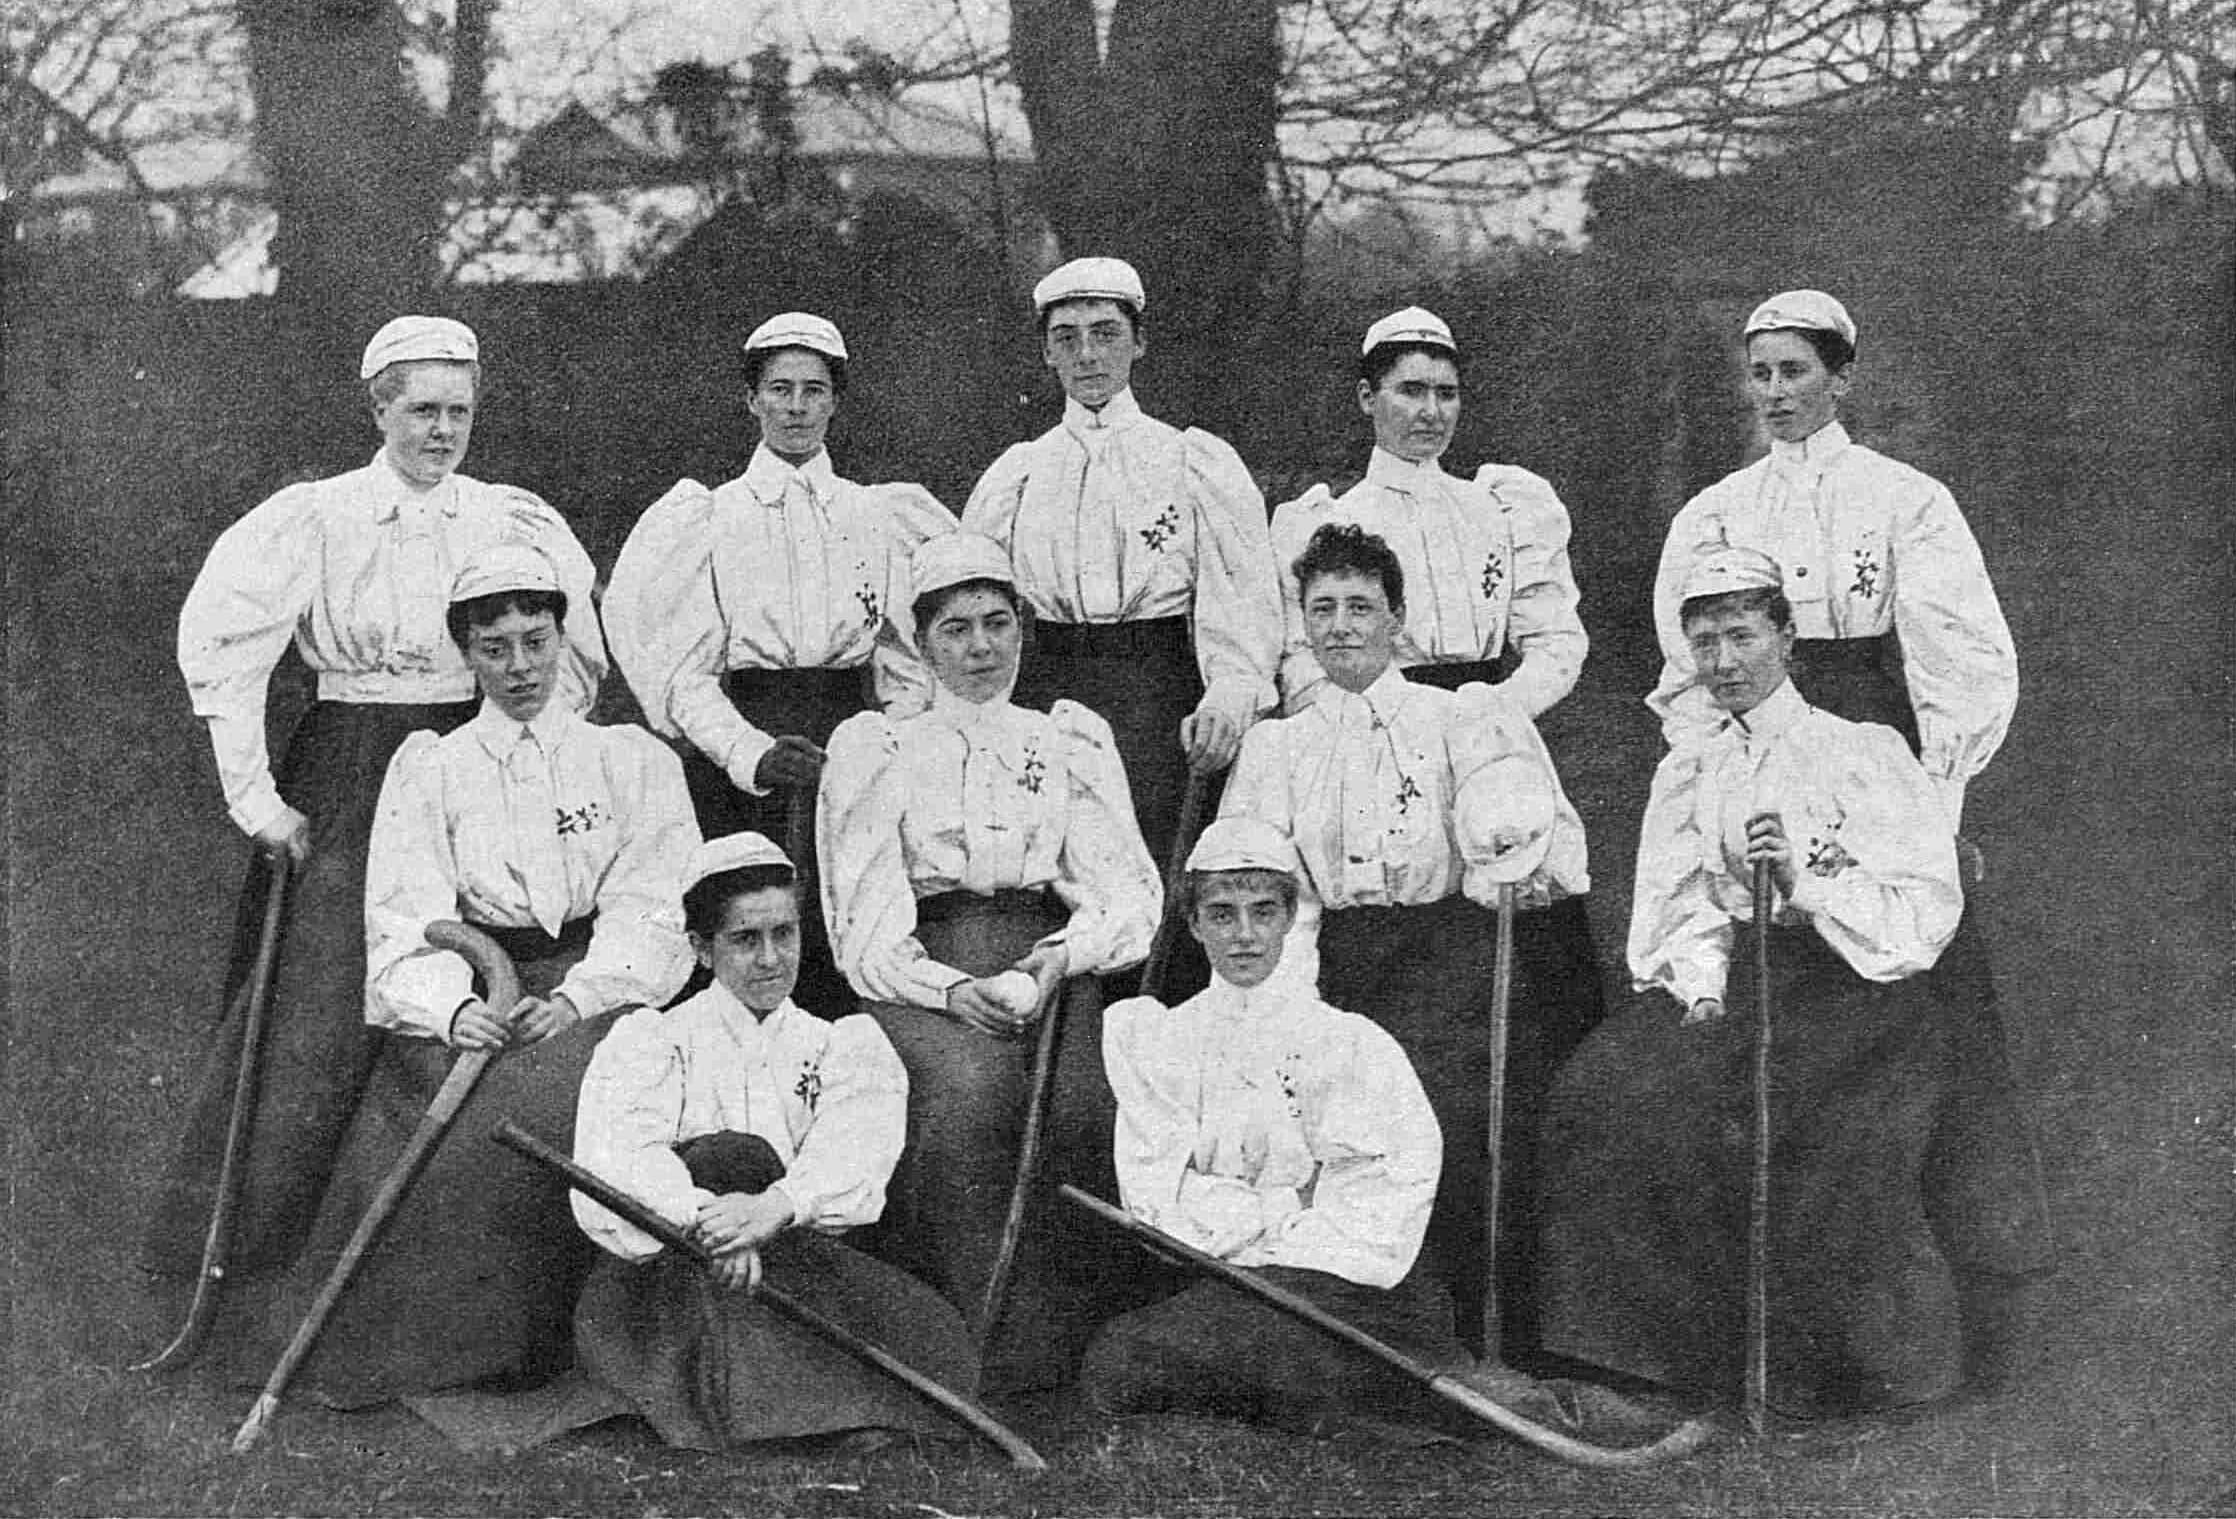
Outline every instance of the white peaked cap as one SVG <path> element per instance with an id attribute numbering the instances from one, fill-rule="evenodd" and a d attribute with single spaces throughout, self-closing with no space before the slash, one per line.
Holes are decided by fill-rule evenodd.
<path id="1" fill-rule="evenodd" d="M 796 870 L 794 863 L 781 848 L 761 833 L 746 831 L 704 841 L 692 852 L 686 872 L 686 887 L 718 874 L 754 867 L 773 866 Z"/>
<path id="2" fill-rule="evenodd" d="M 929 537 L 915 552 L 910 565 L 911 600 L 915 600 L 937 590 L 975 580 L 990 580 L 1015 587 L 1015 574 L 1006 552 L 993 540 L 973 531 L 958 530 Z"/>
<path id="3" fill-rule="evenodd" d="M 1759 588 L 1783 588 L 1783 575 L 1777 560 L 1759 550 L 1740 547 L 1722 547 L 1708 554 L 1694 564 L 1683 582 L 1680 600 Z"/>
<path id="4" fill-rule="evenodd" d="M 758 326 L 749 336 L 744 345 L 745 351 L 790 347 L 803 348 L 842 361 L 848 358 L 846 346 L 837 326 L 824 318 L 806 312 L 792 311 L 773 316 Z"/>
<path id="5" fill-rule="evenodd" d="M 478 341 L 471 327 L 449 318 L 409 314 L 387 322 L 372 336 L 361 358 L 360 379 L 369 380 L 391 364 L 410 361 L 433 360 L 460 362 L 478 362 Z"/>
<path id="6" fill-rule="evenodd" d="M 1414 305 L 1392 313 L 1378 320 L 1368 328 L 1361 345 L 1362 356 L 1385 344 L 1398 343 L 1424 343 L 1443 347 L 1457 353 L 1457 345 L 1447 324 L 1433 313 Z"/>
<path id="7" fill-rule="evenodd" d="M 454 579 L 449 599 L 454 604 L 505 591 L 561 591 L 557 569 L 549 557 L 534 545 L 518 541 L 498 541 L 471 552 Z"/>
<path id="8" fill-rule="evenodd" d="M 1782 329 L 1822 330 L 1836 333 L 1852 346 L 1857 338 L 1856 326 L 1843 305 L 1828 293 L 1812 289 L 1797 289 L 1776 294 L 1759 305 L 1749 317 L 1743 335 L 1751 336 L 1757 332 Z"/>
<path id="9" fill-rule="evenodd" d="M 1215 820 L 1202 831 L 1187 859 L 1185 868 L 1192 872 L 1212 872 L 1254 869 L 1269 870 L 1292 875 L 1299 873 L 1299 859 L 1289 836 L 1273 824 L 1251 817 L 1232 817 Z"/>
<path id="10" fill-rule="evenodd" d="M 1068 261 L 1037 282 L 1032 297 L 1036 309 L 1043 311 L 1060 302 L 1079 300 L 1105 300 L 1125 302 L 1139 312 L 1146 308 L 1145 290 L 1137 270 L 1125 260 L 1107 257 L 1088 257 Z"/>

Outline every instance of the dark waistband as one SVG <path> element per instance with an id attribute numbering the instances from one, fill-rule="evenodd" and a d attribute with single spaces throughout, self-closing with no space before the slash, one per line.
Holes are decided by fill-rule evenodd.
<path id="1" fill-rule="evenodd" d="M 408 724 L 413 728 L 433 728 L 445 731 L 470 719 L 479 712 L 480 698 L 476 697 L 454 702 L 415 703 L 363 702 L 329 698 L 315 699 L 305 711 L 305 720 L 329 724 L 355 723 L 388 726 Z"/>
<path id="2" fill-rule="evenodd" d="M 1048 888 L 998 890 L 990 894 L 957 889 L 918 899 L 917 918 L 919 923 L 933 923 L 974 916 L 1045 916 L 1062 913 L 1062 901 Z"/>
<path id="3" fill-rule="evenodd" d="M 1073 623 L 1036 620 L 1034 626 L 1035 654 L 1063 658 L 1167 658 L 1177 649 L 1185 657 L 1193 648 L 1188 618 L 1179 616 L 1106 623 Z"/>
<path id="4" fill-rule="evenodd" d="M 479 924 L 471 925 L 490 937 L 516 964 L 542 960 L 560 954 L 586 949 L 593 936 L 598 914 L 594 912 L 565 922 L 557 936 L 547 935 L 539 925 L 520 927 L 502 927 Z"/>
<path id="5" fill-rule="evenodd" d="M 1437 661 L 1402 667 L 1400 673 L 1407 682 L 1451 690 L 1468 683 L 1498 684 L 1506 679 L 1520 666 L 1520 655 L 1509 646 L 1495 660 Z"/>
<path id="6" fill-rule="evenodd" d="M 1495 909 L 1478 903 L 1456 890 L 1452 894 L 1432 902 L 1409 904 L 1379 904 L 1324 908 L 1321 923 L 1323 930 L 1340 923 L 1346 931 L 1365 931 L 1376 925 L 1462 921 L 1475 918 L 1495 918 Z"/>
<path id="7" fill-rule="evenodd" d="M 834 667 L 736 668 L 725 672 L 721 680 L 725 693 L 735 698 L 741 693 L 754 693 L 780 689 L 813 696 L 859 700 L 863 695 L 866 666 L 839 666 Z"/>
<path id="8" fill-rule="evenodd" d="M 1831 673 L 1893 671 L 1901 664 L 1901 652 L 1895 634 L 1891 633 L 1852 638 L 1796 639 L 1793 649 L 1794 656 L 1816 671 Z"/>

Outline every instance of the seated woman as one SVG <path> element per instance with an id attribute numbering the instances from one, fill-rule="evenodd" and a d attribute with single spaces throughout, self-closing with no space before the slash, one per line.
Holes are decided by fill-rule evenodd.
<path id="1" fill-rule="evenodd" d="M 1106 722 L 1075 702 L 1059 699 L 1045 714 L 1011 704 L 1026 620 L 1007 556 L 991 540 L 964 531 L 929 540 L 914 557 L 911 586 L 917 642 L 937 682 L 929 710 L 904 720 L 865 712 L 833 734 L 818 812 L 824 905 L 838 965 L 889 1036 L 909 1071 L 909 1149 L 894 1176 L 881 1252 L 933 1284 L 968 1313 L 980 1316 L 1013 1185 L 1042 1009 L 1060 982 L 1065 1017 L 1043 1175 L 1093 1183 L 1109 1174 L 1110 1094 L 1099 1067 L 1100 1003 L 1092 978 L 1139 962 L 1146 954 L 1162 899 L 1157 873 L 1134 820 L 1127 780 Z M 1093 1261 L 1078 1253 L 1054 1260 L 1042 1228 L 1027 1228 L 1003 1316 L 1005 1355 L 985 1346 L 989 1377 L 1027 1386 L 1062 1379 L 1099 1306 Z"/>
<path id="2" fill-rule="evenodd" d="M 367 877 L 367 1021 L 386 1031 L 310 1240 L 252 1353 L 265 1366 L 285 1340 L 439 1088 L 458 1049 L 501 1049 L 342 1299 L 298 1383 L 341 1405 L 362 1404 L 494 1377 L 530 1379 L 567 1364 L 571 1310 L 591 1253 L 566 1218 L 563 1182 L 486 1142 L 500 1116 L 567 1143 L 581 1075 L 596 1044 L 620 1009 L 665 1003 L 686 980 L 692 959 L 679 917 L 680 879 L 699 840 L 677 758 L 637 727 L 595 727 L 552 701 L 566 601 L 547 558 L 528 546 L 498 545 L 470 557 L 452 588 L 448 625 L 483 691 L 480 713 L 450 735 L 413 734 L 392 760 L 373 827 Z M 459 918 L 485 931 L 511 955 L 525 995 L 509 1009 L 483 1002 L 464 959 L 425 944 L 426 925 Z"/>
<path id="3" fill-rule="evenodd" d="M 1428 1246 L 1430 1263 L 1454 1295 L 1464 1332 L 1473 1337 L 1483 1317 L 1489 1042 L 1499 885 L 1514 883 L 1518 907 L 1534 910 L 1588 888 L 1584 834 L 1533 724 L 1508 692 L 1474 681 L 1453 690 L 1408 681 L 1395 664 L 1407 606 L 1405 572 L 1387 542 L 1351 523 L 1318 527 L 1294 567 L 1306 630 L 1326 684 L 1302 713 L 1257 725 L 1246 738 L 1221 813 L 1265 819 L 1295 840 L 1310 888 L 1292 954 L 1317 954 L 1318 989 L 1330 1003 L 1366 1016 L 1394 1035 L 1424 1082 L 1444 1137 L 1444 1165 Z M 1568 958 L 1550 939 L 1517 934 L 1502 1163 L 1499 1302 L 1505 1342 L 1534 1340 L 1528 1283 L 1536 1179 L 1527 1148 L 1554 1064 L 1569 1046 L 1565 1010 L 1583 1000 L 1598 1005 L 1597 980 L 1574 988 Z"/>
<path id="4" fill-rule="evenodd" d="M 1114 1004 L 1106 1015 L 1102 1054 L 1118 1104 L 1115 1157 L 1122 1204 L 1145 1223 L 1298 1294 L 1440 1369 L 1465 1370 L 1472 1362 L 1453 1335 L 1452 1302 L 1435 1272 L 1416 1269 L 1442 1166 L 1442 1136 L 1419 1080 L 1394 1038 L 1369 1020 L 1322 1003 L 1299 961 L 1283 952 L 1300 896 L 1297 855 L 1286 834 L 1260 820 L 1225 817 L 1207 828 L 1188 859 L 1180 902 L 1190 931 L 1208 952 L 1212 986 L 1174 1008 L 1143 997 Z M 1409 1395 L 1405 1383 L 1373 1360 L 1216 1281 L 1203 1281 L 1166 1300 L 1106 1323 L 1089 1347 L 1080 1382 L 1086 1399 L 1108 1414 L 1191 1408 L 1250 1417 L 1319 1411 L 1335 1404 L 1383 1406 Z"/>
<path id="5" fill-rule="evenodd" d="M 1565 1068 L 1548 1107 L 1545 1290 L 1548 1347 L 1580 1360 L 1692 1392 L 1736 1397 L 1741 1383 L 1751 1141 L 1754 975 L 1727 988 L 1730 968 L 1754 959 L 1752 866 L 1767 862 L 1777 895 L 1769 941 L 1773 1020 L 1767 1391 L 1773 1408 L 1800 1415 L 1838 1414 L 1920 1401 L 1949 1389 L 1956 1373 L 1953 1275 L 1926 1211 L 1920 1183 L 1928 1144 L 1959 1075 L 1949 1010 L 1923 978 L 1954 934 L 1963 907 L 1952 828 L 1931 782 L 1894 729 L 1842 719 L 1807 705 L 1788 679 L 1795 630 L 1776 562 L 1753 549 L 1721 549 L 1688 572 L 1681 614 L 1689 651 L 1724 718 L 1711 735 L 1675 748 L 1657 770 L 1643 823 L 1628 953 L 1637 999 L 1605 1025 Z"/>
<path id="6" fill-rule="evenodd" d="M 877 1220 L 904 1138 L 909 1080 L 883 1031 L 866 1015 L 825 1022 L 791 1001 L 801 958 L 800 884 L 792 862 L 764 836 L 747 831 L 709 842 L 694 857 L 682 903 L 691 944 L 714 984 L 667 1012 L 647 1009 L 622 1018 L 594 1055 L 582 1087 L 575 1131 L 576 1158 L 692 1232 L 717 1253 L 714 1270 L 663 1252 L 657 1241 L 576 1193 L 574 1219 L 603 1252 L 575 1312 L 577 1355 L 587 1378 L 647 1419 L 668 1443 L 698 1449 L 870 1428 L 953 1436 L 951 1420 L 903 1386 L 773 1312 L 742 1290 L 763 1273 L 790 1294 L 960 1392 L 975 1388 L 978 1361 L 960 1314 L 927 1285 L 842 1243 L 843 1233 Z"/>

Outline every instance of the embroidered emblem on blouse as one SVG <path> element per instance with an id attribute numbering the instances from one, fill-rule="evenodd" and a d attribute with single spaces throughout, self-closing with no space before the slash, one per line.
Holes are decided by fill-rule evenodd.
<path id="1" fill-rule="evenodd" d="M 1857 863 L 1841 844 L 1835 835 L 1813 836 L 1809 840 L 1806 865 L 1811 873 L 1820 877 L 1834 878 Z"/>
<path id="2" fill-rule="evenodd" d="M 1401 814 L 1409 814 L 1412 803 L 1421 798 L 1422 792 L 1411 775 L 1401 773 L 1399 786 L 1394 803 Z"/>
<path id="3" fill-rule="evenodd" d="M 1487 553 L 1481 576 L 1482 594 L 1486 600 L 1494 598 L 1503 582 L 1505 571 L 1500 557 L 1495 549 Z"/>
<path id="4" fill-rule="evenodd" d="M 865 626 L 874 628 L 881 619 L 882 611 L 880 596 L 876 588 L 866 583 L 856 586 L 855 597 L 863 609 Z"/>
<path id="5" fill-rule="evenodd" d="M 816 1111 L 823 1085 L 818 1060 L 811 1058 L 803 1062 L 801 1071 L 792 1089 L 795 1096 L 800 1099 L 811 1115 Z"/>
<path id="6" fill-rule="evenodd" d="M 601 826 L 610 820 L 610 813 L 602 801 L 592 801 L 573 808 L 559 808 L 555 814 L 556 830 L 561 837 L 592 830 Z"/>
<path id="7" fill-rule="evenodd" d="M 1302 1055 L 1294 1050 L 1284 1054 L 1276 1067 L 1276 1080 L 1283 1094 L 1287 1111 L 1292 1119 L 1301 1121 L 1303 1115 L 1299 1094 L 1299 1067 Z"/>
<path id="8" fill-rule="evenodd" d="M 1038 748 L 1027 750 L 1021 770 L 1017 785 L 1036 796 L 1042 792 L 1046 776 L 1046 763 Z"/>
<path id="9" fill-rule="evenodd" d="M 1854 553 L 1855 563 L 1854 577 L 1850 589 L 1850 594 L 1857 599 L 1870 600 L 1877 595 L 1881 567 L 1869 548 L 1857 548 Z"/>
<path id="10" fill-rule="evenodd" d="M 1179 524 L 1177 504 L 1167 504 L 1158 517 L 1149 525 L 1139 530 L 1139 535 L 1151 551 L 1162 551 L 1177 534 Z"/>

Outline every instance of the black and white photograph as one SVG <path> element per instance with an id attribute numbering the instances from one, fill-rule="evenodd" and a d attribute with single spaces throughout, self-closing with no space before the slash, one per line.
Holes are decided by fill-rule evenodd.
<path id="1" fill-rule="evenodd" d="M 30 1516 L 1480 1516 L 1484 1519 L 2236 1519 L 2236 47 L 2236 0 L 20 0 L 0 16 L 0 494 L 5 500 L 0 1512 Z"/>

